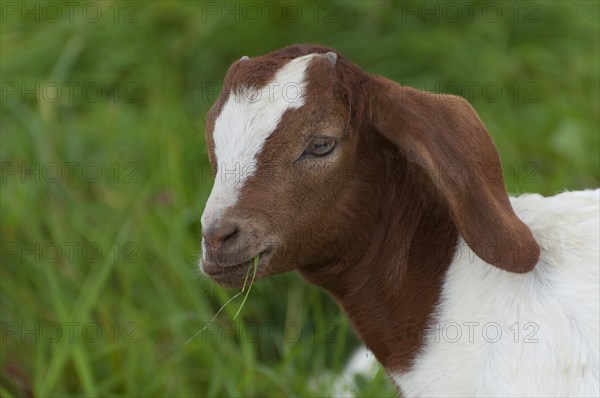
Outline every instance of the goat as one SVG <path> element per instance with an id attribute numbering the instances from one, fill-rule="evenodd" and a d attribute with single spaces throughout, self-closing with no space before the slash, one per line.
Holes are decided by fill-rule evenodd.
<path id="1" fill-rule="evenodd" d="M 200 265 L 205 274 L 223 286 L 242 287 L 250 260 L 258 256 L 257 279 L 296 269 L 306 280 L 327 290 L 345 311 L 357 333 L 405 396 L 600 396 L 599 297 L 599 242 L 600 190 L 569 192 L 546 198 L 536 194 L 508 198 L 497 150 L 479 117 L 467 101 L 457 96 L 426 93 L 364 72 L 335 50 L 317 45 L 294 45 L 259 57 L 238 59 L 228 70 L 221 95 L 207 114 L 206 133 L 209 159 L 217 176 L 202 217 L 203 253 Z"/>

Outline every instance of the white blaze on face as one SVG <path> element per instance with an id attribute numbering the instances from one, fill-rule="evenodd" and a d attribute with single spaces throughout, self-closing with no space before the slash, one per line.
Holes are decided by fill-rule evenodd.
<path id="1" fill-rule="evenodd" d="M 272 80 L 262 88 L 245 87 L 237 93 L 230 93 L 228 98 L 215 122 L 213 133 L 215 158 L 218 168 L 213 188 L 202 217 L 202 224 L 207 226 L 219 221 L 225 210 L 235 205 L 241 190 L 247 178 L 256 173 L 256 159 L 267 139 L 276 129 L 284 113 L 289 109 L 295 109 L 304 105 L 305 73 L 309 62 L 315 54 L 310 54 L 292 60 L 286 64 L 277 72 Z"/>

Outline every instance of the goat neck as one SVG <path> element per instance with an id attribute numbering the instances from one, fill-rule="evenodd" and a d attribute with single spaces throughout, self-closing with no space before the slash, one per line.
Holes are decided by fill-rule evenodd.
<path id="1" fill-rule="evenodd" d="M 427 178 L 417 165 L 409 163 L 391 149 L 379 160 L 365 159 L 362 176 L 355 177 L 352 195 L 363 194 L 370 205 L 355 211 L 354 228 L 349 228 L 347 249 L 337 264 L 301 269 L 300 273 L 310 282 L 319 285 L 331 293 L 346 312 L 358 334 L 388 372 L 401 372 L 407 370 L 424 342 L 425 330 L 431 322 L 435 307 L 439 299 L 443 278 L 452 260 L 458 236 L 455 226 L 450 217 L 447 207 L 432 187 L 424 188 L 423 183 Z M 378 168 L 382 167 L 386 172 L 378 171 L 379 177 L 372 178 Z M 339 206 L 346 205 L 342 199 Z"/>

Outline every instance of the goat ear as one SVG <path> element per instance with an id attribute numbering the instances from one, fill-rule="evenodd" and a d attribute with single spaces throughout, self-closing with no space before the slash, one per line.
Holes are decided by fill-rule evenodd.
<path id="1" fill-rule="evenodd" d="M 435 186 L 448 205 L 451 216 L 460 234 L 472 250 L 485 261 L 507 271 L 521 273 L 531 271 L 539 260 L 540 249 L 528 227 L 517 217 L 512 208 L 505 187 L 499 158 L 495 147 L 482 122 L 475 111 L 467 101 L 457 96 L 433 94 L 406 87 L 380 77 L 372 77 L 369 81 L 369 109 L 372 126 L 382 135 L 398 147 L 410 162 L 418 163 L 432 179 Z"/>

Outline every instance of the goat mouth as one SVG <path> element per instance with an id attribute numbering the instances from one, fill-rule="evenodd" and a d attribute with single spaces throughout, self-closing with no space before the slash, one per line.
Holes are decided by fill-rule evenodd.
<path id="1" fill-rule="evenodd" d="M 224 286 L 231 287 L 241 287 L 249 271 L 251 277 L 255 255 L 247 260 L 237 264 L 225 266 L 215 262 L 202 260 L 202 264 L 201 267 L 203 272 L 216 282 Z M 262 266 L 266 263 L 267 258 L 271 252 L 271 248 L 267 248 L 259 252 L 257 268 L 256 279 L 260 278 L 262 273 L 261 270 Z"/>

